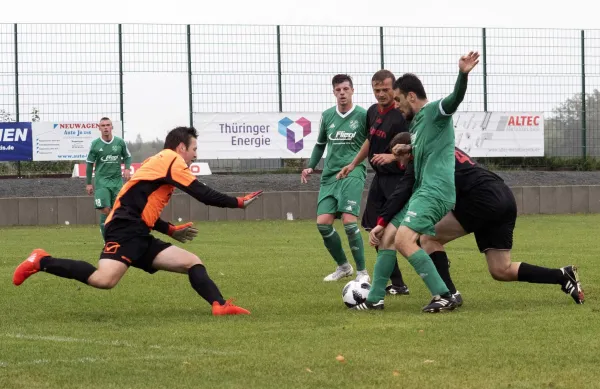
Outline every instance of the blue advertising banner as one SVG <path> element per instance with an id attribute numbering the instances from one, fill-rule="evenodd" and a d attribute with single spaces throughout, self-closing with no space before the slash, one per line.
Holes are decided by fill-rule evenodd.
<path id="1" fill-rule="evenodd" d="M 2 122 L 0 125 L 0 161 L 31 161 L 33 153 L 32 144 L 32 124 L 29 122 Z"/>

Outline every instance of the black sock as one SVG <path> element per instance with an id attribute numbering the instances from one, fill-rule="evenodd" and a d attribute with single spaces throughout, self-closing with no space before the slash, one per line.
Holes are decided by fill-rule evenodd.
<path id="1" fill-rule="evenodd" d="M 222 305 L 226 303 L 218 288 L 214 282 L 210 278 L 207 273 L 205 266 L 201 264 L 198 264 L 191 267 L 188 272 L 190 282 L 195 291 L 211 305 L 214 301 L 218 301 Z"/>
<path id="2" fill-rule="evenodd" d="M 403 277 L 399 267 L 397 259 L 394 264 L 394 267 L 391 275 L 390 278 L 392 285 L 397 286 L 406 286 L 403 280 Z"/>
<path id="3" fill-rule="evenodd" d="M 550 284 L 561 284 L 564 277 L 563 272 L 559 269 L 551 269 L 528 264 L 526 263 L 521 263 L 518 272 L 518 281 L 523 282 L 535 283 Z"/>
<path id="4" fill-rule="evenodd" d="M 63 278 L 74 279 L 86 284 L 89 277 L 97 270 L 94 266 L 87 262 L 83 261 L 67 259 L 56 258 L 50 256 L 40 259 L 40 270 Z"/>
<path id="5" fill-rule="evenodd" d="M 452 295 L 457 292 L 456 288 L 451 278 L 449 271 L 449 261 L 447 255 L 445 251 L 437 251 L 430 254 L 429 255 L 433 262 L 440 276 L 446 285 Z"/>

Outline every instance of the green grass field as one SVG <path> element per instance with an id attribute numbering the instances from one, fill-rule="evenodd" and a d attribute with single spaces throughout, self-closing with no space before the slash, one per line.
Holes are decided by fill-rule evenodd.
<path id="1" fill-rule="evenodd" d="M 85 259 L 95 264 L 102 245 L 97 227 L 1 228 L 2 245 L 0 256 L 1 293 L 0 308 L 0 388 L 371 388 L 600 388 L 600 306 L 597 302 L 599 270 L 597 236 L 600 215 L 520 217 L 517 226 L 513 259 L 553 267 L 574 263 L 579 266 L 587 302 L 578 306 L 556 286 L 496 282 L 488 275 L 485 263 L 471 236 L 448 245 L 453 275 L 466 303 L 453 313 L 433 315 L 421 313 L 420 308 L 430 300 L 424 285 L 402 257 L 400 263 L 412 295 L 387 298 L 384 312 L 355 312 L 347 310 L 341 300 L 341 290 L 346 281 L 326 284 L 321 279 L 335 268 L 312 221 L 215 222 L 198 224 L 201 232 L 198 242 L 183 246 L 199 255 L 226 297 L 235 297 L 238 304 L 253 311 L 250 317 L 211 317 L 209 306 L 192 290 L 186 276 L 162 273 L 151 276 L 132 268 L 115 289 L 108 291 L 95 290 L 77 282 L 39 273 L 17 288 L 11 284 L 13 270 L 35 247 L 42 247 L 57 257 Z M 372 274 L 376 252 L 367 248 L 368 270 Z"/>

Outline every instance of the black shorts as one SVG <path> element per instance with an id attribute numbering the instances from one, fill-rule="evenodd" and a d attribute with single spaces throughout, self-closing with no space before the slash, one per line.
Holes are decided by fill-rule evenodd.
<path id="1" fill-rule="evenodd" d="M 377 225 L 377 220 L 387 200 L 393 193 L 397 184 L 403 176 L 399 174 L 383 175 L 375 174 L 370 186 L 367 199 L 367 203 L 361 221 L 362 226 L 367 232 Z"/>
<path id="2" fill-rule="evenodd" d="M 512 250 L 513 240 L 513 232 L 515 227 L 517 215 L 517 208 L 514 196 L 510 188 L 503 181 L 493 181 L 481 184 L 471 190 L 466 194 L 457 196 L 456 202 L 453 214 L 467 233 L 473 232 L 479 249 L 482 253 L 490 249 L 505 250 Z"/>
<path id="3" fill-rule="evenodd" d="M 151 274 L 158 271 L 151 266 L 156 256 L 162 251 L 171 246 L 171 243 L 164 242 L 151 235 L 148 228 L 145 224 L 141 225 L 139 223 L 122 219 L 113 219 L 106 225 L 105 232 L 105 247 L 100 255 L 100 259 L 106 258 L 118 261 L 130 266 L 141 269 Z"/>

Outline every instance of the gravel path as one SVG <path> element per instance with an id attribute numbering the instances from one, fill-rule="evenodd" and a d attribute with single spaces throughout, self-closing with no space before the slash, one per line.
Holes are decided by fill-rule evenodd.
<path id="1" fill-rule="evenodd" d="M 258 190 L 271 191 L 317 191 L 319 187 L 319 175 L 312 176 L 308 184 L 300 184 L 300 174 L 253 174 L 237 175 L 223 175 L 201 176 L 200 180 L 213 188 L 223 192 L 248 192 Z M 0 198 L 19 197 L 44 197 L 85 195 L 85 189 L 84 180 L 79 178 L 37 178 L 33 179 L 0 179 Z M 564 185 L 600 185 L 600 171 L 586 172 L 572 172 L 505 171 L 497 173 L 511 186 L 541 186 Z M 372 174 L 368 174 L 367 188 L 372 178 Z"/>

